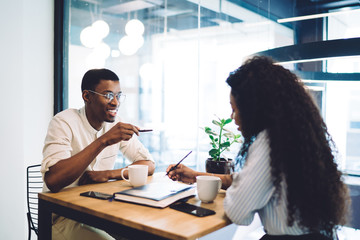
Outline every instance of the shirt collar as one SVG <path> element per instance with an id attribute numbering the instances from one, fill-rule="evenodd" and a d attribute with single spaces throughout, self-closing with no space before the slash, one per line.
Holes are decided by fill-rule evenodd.
<path id="1" fill-rule="evenodd" d="M 100 130 L 96 130 L 96 129 L 92 127 L 88 120 L 86 116 L 85 106 L 80 109 L 79 110 L 80 116 L 86 129 L 91 133 L 94 134 L 96 134 L 103 129 L 105 123 L 105 121 L 102 125 Z"/>

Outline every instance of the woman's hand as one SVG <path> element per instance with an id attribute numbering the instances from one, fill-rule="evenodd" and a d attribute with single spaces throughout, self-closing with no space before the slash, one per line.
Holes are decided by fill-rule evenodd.
<path id="1" fill-rule="evenodd" d="M 198 174 L 199 173 L 186 166 L 182 164 L 179 164 L 176 169 L 170 172 L 169 171 L 168 177 L 173 180 L 176 181 L 181 181 L 185 183 L 192 183 L 196 182 L 196 177 Z M 170 165 L 169 165 L 166 171 L 167 172 L 174 166 L 176 165 L 174 164 Z"/>

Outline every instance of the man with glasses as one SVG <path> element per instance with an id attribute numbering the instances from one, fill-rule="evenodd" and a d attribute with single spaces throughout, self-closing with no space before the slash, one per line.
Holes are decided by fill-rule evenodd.
<path id="1" fill-rule="evenodd" d="M 49 125 L 43 152 L 42 171 L 44 178 L 44 191 L 57 192 L 66 187 L 103 182 L 114 179 L 121 179 L 121 169 L 113 169 L 119 149 L 126 158 L 134 164 L 148 165 L 148 174 L 152 175 L 155 168 L 154 162 L 148 150 L 143 146 L 135 135 L 139 135 L 139 128 L 131 124 L 123 123 L 117 115 L 118 108 L 125 97 L 121 90 L 118 76 L 113 72 L 107 69 L 94 69 L 86 72 L 82 80 L 82 97 L 86 106 L 80 109 L 67 109 L 54 116 Z M 53 220 L 53 239 L 114 239 L 103 231 L 56 215 Z"/>

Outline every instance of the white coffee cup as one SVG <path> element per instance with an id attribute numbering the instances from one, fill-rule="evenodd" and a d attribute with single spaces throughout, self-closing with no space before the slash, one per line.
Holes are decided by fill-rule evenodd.
<path id="1" fill-rule="evenodd" d="M 216 197 L 218 193 L 221 188 L 222 183 L 220 178 L 215 176 L 197 176 L 196 179 L 197 187 L 197 191 L 198 197 L 201 201 L 205 203 L 209 203 L 213 201 Z"/>
<path id="2" fill-rule="evenodd" d="M 146 165 L 131 165 L 127 167 L 123 169 L 122 168 L 121 174 L 122 178 L 126 181 L 130 183 L 131 185 L 135 187 L 145 185 L 147 180 L 148 172 L 148 166 Z M 128 175 L 129 179 L 126 179 L 124 176 L 124 172 L 127 171 L 128 171 Z"/>

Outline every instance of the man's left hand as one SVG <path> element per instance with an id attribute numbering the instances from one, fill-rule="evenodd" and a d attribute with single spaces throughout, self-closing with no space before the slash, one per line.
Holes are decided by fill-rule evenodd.
<path id="1" fill-rule="evenodd" d="M 79 180 L 79 185 L 83 185 L 87 184 L 98 183 L 106 182 L 109 180 L 108 171 L 85 171 L 84 173 Z"/>

